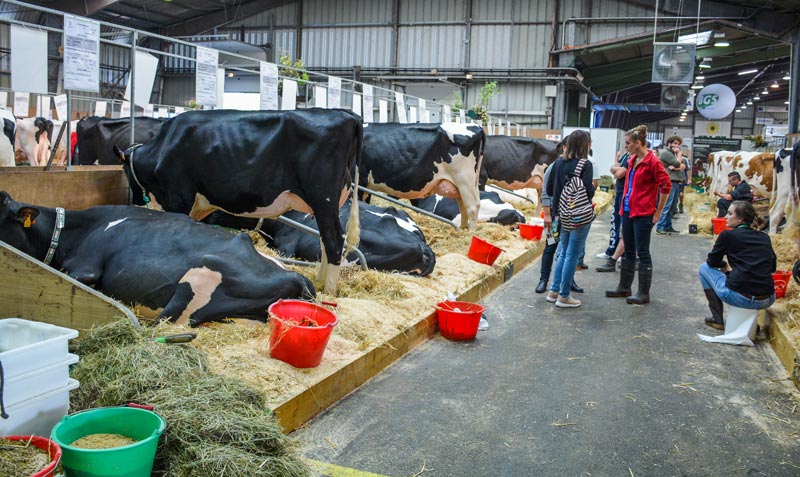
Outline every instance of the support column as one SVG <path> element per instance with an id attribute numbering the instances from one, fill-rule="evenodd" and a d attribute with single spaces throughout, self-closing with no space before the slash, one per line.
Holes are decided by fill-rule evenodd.
<path id="1" fill-rule="evenodd" d="M 800 108 L 798 103 L 800 102 L 800 29 L 795 29 L 793 36 L 791 48 L 790 79 L 789 118 L 789 133 L 797 133 L 800 129 L 799 120 Z"/>

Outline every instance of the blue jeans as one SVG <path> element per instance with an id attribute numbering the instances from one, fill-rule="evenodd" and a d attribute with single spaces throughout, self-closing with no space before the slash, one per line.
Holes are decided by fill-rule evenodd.
<path id="1" fill-rule="evenodd" d="M 716 268 L 711 267 L 706 261 L 700 267 L 698 272 L 699 278 L 704 289 L 713 289 L 716 295 L 724 302 L 732 306 L 747 309 L 755 310 L 767 308 L 773 304 L 776 298 L 774 292 L 770 297 L 760 300 L 746 297 L 737 292 L 729 289 L 726 285 L 726 274 Z"/>
<path id="2" fill-rule="evenodd" d="M 630 218 L 629 213 L 626 212 L 622 221 L 622 233 L 625 244 L 625 259 L 634 261 L 638 258 L 640 265 L 648 266 L 652 266 L 652 259 L 650 253 L 650 244 L 653 225 L 653 215 Z"/>
<path id="3" fill-rule="evenodd" d="M 578 259 L 584 253 L 586 240 L 588 236 L 591 224 L 587 224 L 574 230 L 567 231 L 562 228 L 558 250 L 556 254 L 556 262 L 553 281 L 550 291 L 557 292 L 564 297 L 569 297 Z"/>
<path id="4" fill-rule="evenodd" d="M 615 196 L 613 207 L 611 211 L 612 220 L 611 224 L 610 233 L 609 246 L 606 250 L 606 255 L 611 256 L 613 255 L 618 245 L 621 232 L 621 216 L 618 214 L 622 205 L 623 192 L 617 192 Z"/>
<path id="5" fill-rule="evenodd" d="M 671 190 L 666 203 L 663 209 L 657 225 L 657 230 L 667 230 L 672 228 L 672 217 L 673 209 L 679 201 L 680 188 L 678 183 L 674 182 L 673 181 Z"/>

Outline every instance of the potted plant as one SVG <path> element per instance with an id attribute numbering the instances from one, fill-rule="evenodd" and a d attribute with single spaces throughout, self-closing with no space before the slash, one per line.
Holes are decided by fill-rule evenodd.
<path id="1" fill-rule="evenodd" d="M 484 126 L 488 124 L 490 117 L 488 113 L 488 108 L 492 98 L 497 95 L 501 94 L 501 92 L 496 81 L 484 83 L 480 90 L 477 104 L 473 105 L 467 113 L 469 117 L 480 120 Z"/>
<path id="2" fill-rule="evenodd" d="M 755 149 L 760 149 L 766 147 L 768 143 L 761 134 L 756 135 L 744 136 L 743 139 L 747 140 L 752 142 Z"/>
<path id="3" fill-rule="evenodd" d="M 305 67 L 302 59 L 298 58 L 297 60 L 293 61 L 288 51 L 282 51 L 279 60 L 279 75 L 297 81 L 298 85 L 297 101 L 306 102 L 307 92 L 307 88 L 300 89 L 299 86 L 306 85 L 309 80 L 309 76 Z M 278 91 L 281 95 L 283 82 L 281 81 L 278 86 Z"/>

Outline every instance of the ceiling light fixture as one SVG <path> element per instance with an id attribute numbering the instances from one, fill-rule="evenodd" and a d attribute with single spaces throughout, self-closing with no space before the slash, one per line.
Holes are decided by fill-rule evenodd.
<path id="1" fill-rule="evenodd" d="M 764 95 L 768 95 L 768 93 L 769 93 L 767 89 L 765 88 L 762 92 L 761 94 Z"/>
<path id="2" fill-rule="evenodd" d="M 691 86 L 691 89 L 702 89 L 703 87 L 703 85 L 699 84 L 695 84 Z"/>
<path id="3" fill-rule="evenodd" d="M 697 80 L 701 81 L 705 79 L 705 76 L 701 75 L 699 75 L 696 77 L 696 81 Z"/>
<path id="4" fill-rule="evenodd" d="M 782 79 L 786 81 L 789 81 L 791 79 L 789 74 L 788 73 L 784 75 Z"/>
<path id="5" fill-rule="evenodd" d="M 746 104 L 748 105 L 752 105 L 754 103 L 750 100 L 748 100 Z"/>
<path id="6" fill-rule="evenodd" d="M 712 68 L 711 67 L 711 58 L 703 58 L 700 64 L 699 63 L 699 68 L 704 69 Z"/>
<path id="7" fill-rule="evenodd" d="M 759 71 L 756 69 L 749 69 L 751 70 L 746 70 L 738 72 L 737 75 L 744 75 L 756 73 Z"/>
<path id="8" fill-rule="evenodd" d="M 473 76 L 471 73 L 466 73 L 465 75 L 465 79 L 468 80 L 472 80 Z"/>
<path id="9" fill-rule="evenodd" d="M 755 101 L 762 99 L 758 96 L 756 96 L 752 99 L 757 100 Z"/>
<path id="10" fill-rule="evenodd" d="M 234 73 L 232 72 L 228 72 L 227 75 L 227 77 L 232 78 L 234 77 Z"/>
<path id="11" fill-rule="evenodd" d="M 714 46 L 717 47 L 726 47 L 730 46 L 730 44 L 725 38 L 725 33 L 723 32 L 716 32 L 714 35 L 715 40 L 714 42 Z"/>
<path id="12" fill-rule="evenodd" d="M 740 109 L 736 109 L 735 111 L 736 113 L 740 113 L 742 111 Z"/>
<path id="13" fill-rule="evenodd" d="M 788 105 L 791 103 L 789 101 L 785 101 L 784 104 Z"/>
<path id="14" fill-rule="evenodd" d="M 777 81 L 777 79 L 770 87 L 774 89 L 776 89 L 780 87 L 780 86 Z"/>

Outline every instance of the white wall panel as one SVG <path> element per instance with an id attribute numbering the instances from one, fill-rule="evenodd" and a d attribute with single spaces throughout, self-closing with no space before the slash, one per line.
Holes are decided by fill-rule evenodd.
<path id="1" fill-rule="evenodd" d="M 473 0 L 473 21 L 477 22 L 494 21 L 512 21 L 512 5 L 516 0 Z"/>
<path id="2" fill-rule="evenodd" d="M 467 8 L 466 2 L 470 0 L 440 0 L 436 1 L 426 0 L 401 0 L 400 7 L 400 23 L 460 21 L 461 22 L 465 21 Z"/>
<path id="3" fill-rule="evenodd" d="M 303 25 L 328 25 L 366 23 L 374 24 L 379 23 L 389 24 L 395 3 L 391 0 L 303 0 Z"/>
<path id="4" fill-rule="evenodd" d="M 549 56 L 549 51 L 551 50 L 552 32 L 552 27 L 549 25 L 515 25 L 512 30 L 511 59 L 511 68 L 544 68 L 548 66 Z"/>
<path id="5" fill-rule="evenodd" d="M 418 27 L 401 27 L 398 44 L 398 68 L 458 68 L 463 66 L 464 50 L 464 28 L 459 26 L 447 26 L 441 27 L 422 26 Z"/>
<path id="6" fill-rule="evenodd" d="M 350 67 L 356 65 L 375 67 L 389 67 L 390 60 L 391 28 L 344 28 L 326 29 L 316 28 L 303 31 L 303 52 L 302 57 L 307 67 Z"/>
<path id="7" fill-rule="evenodd" d="M 473 26 L 471 30 L 472 35 L 470 53 L 470 67 L 483 69 L 488 68 L 498 69 L 500 68 L 504 69 L 509 67 L 510 50 L 511 26 L 497 25 L 499 26 Z"/>
<path id="8" fill-rule="evenodd" d="M 268 9 L 255 15 L 248 17 L 241 21 L 236 21 L 237 25 L 244 25 L 247 27 L 264 27 L 269 26 L 276 27 L 294 25 L 297 23 L 296 15 L 297 3 L 295 2 L 273 8 Z"/>

